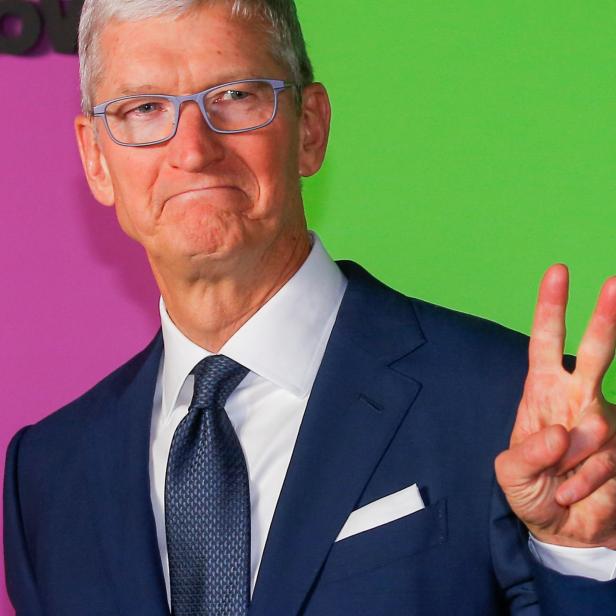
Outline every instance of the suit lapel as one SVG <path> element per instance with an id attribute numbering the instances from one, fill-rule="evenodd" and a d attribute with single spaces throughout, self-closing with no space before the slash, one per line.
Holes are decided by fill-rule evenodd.
<path id="1" fill-rule="evenodd" d="M 92 467 L 91 486 L 95 528 L 109 577 L 115 590 L 119 612 L 124 616 L 147 613 L 152 616 L 168 616 L 169 614 L 149 490 L 149 442 L 152 405 L 162 347 L 162 337 L 160 333 L 148 348 L 126 367 L 119 378 L 109 384 L 109 391 L 117 393 L 115 399 L 103 398 L 97 415 L 96 438 L 88 444 Z"/>
<path id="2" fill-rule="evenodd" d="M 358 266 L 340 264 L 350 280 L 309 400 L 266 543 L 250 611 L 251 616 L 278 614 L 293 616 L 299 612 L 338 533 L 360 498 L 364 487 L 420 390 L 418 382 L 396 371 L 391 364 L 420 346 L 424 340 L 409 303 L 373 279 Z"/>

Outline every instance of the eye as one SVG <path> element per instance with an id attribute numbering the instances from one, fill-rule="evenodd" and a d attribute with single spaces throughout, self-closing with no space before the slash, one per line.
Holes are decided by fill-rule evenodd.
<path id="1" fill-rule="evenodd" d="M 245 99 L 251 96 L 249 92 L 244 91 L 240 90 L 227 90 L 220 93 L 216 97 L 215 102 L 224 101 L 240 101 Z"/>
<path id="2" fill-rule="evenodd" d="M 156 112 L 164 111 L 164 105 L 160 103 L 156 102 L 145 102 L 127 110 L 125 115 L 140 115 L 138 116 L 150 115 Z"/>

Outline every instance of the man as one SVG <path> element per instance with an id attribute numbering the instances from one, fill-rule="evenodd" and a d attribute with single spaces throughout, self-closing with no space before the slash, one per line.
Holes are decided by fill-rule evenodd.
<path id="1" fill-rule="evenodd" d="M 601 379 L 613 356 L 616 333 L 616 278 L 605 283 L 572 373 L 562 367 L 567 274 L 563 265 L 550 268 L 542 283 L 531 341 L 487 322 L 406 298 L 383 286 L 354 263 L 333 264 L 316 236 L 306 231 L 299 178 L 317 173 L 325 153 L 331 112 L 324 87 L 314 82 L 292 2 L 233 2 L 86 0 L 79 30 L 84 113 L 75 123 L 87 181 L 99 202 L 114 207 L 123 230 L 144 246 L 161 293 L 162 332 L 145 350 L 74 403 L 17 434 L 9 447 L 5 488 L 5 542 L 8 588 L 18 615 L 194 615 L 239 616 L 447 614 L 612 614 L 615 608 L 616 500 L 616 412 L 600 395 Z"/>

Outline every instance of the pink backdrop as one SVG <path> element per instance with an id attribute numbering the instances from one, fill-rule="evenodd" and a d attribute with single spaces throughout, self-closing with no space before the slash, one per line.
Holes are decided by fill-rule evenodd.
<path id="1" fill-rule="evenodd" d="M 0 393 L 4 408 L 0 428 L 1 466 L 10 437 L 22 426 L 36 421 L 74 398 L 146 344 L 157 329 L 157 293 L 140 247 L 128 240 L 117 227 L 113 210 L 98 205 L 90 195 L 82 173 L 73 131 L 73 119 L 79 108 L 77 57 L 57 55 L 43 43 L 35 56 L 22 57 L 0 56 L 0 114 L 3 146 L 0 150 L 0 187 L 3 202 L 0 229 L 0 262 L 3 292 L 0 303 Z M 13 615 L 4 588 L 4 571 L 0 593 L 0 615 Z"/>

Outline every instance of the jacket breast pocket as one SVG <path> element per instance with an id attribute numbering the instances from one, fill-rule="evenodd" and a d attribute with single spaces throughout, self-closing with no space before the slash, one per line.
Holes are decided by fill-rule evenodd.
<path id="1" fill-rule="evenodd" d="M 446 542 L 447 538 L 447 515 L 446 500 L 442 499 L 429 507 L 374 528 L 351 536 L 334 543 L 326 561 L 321 576 L 321 583 L 335 580 L 371 570 Z"/>

